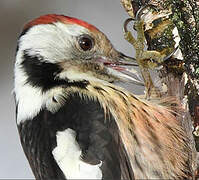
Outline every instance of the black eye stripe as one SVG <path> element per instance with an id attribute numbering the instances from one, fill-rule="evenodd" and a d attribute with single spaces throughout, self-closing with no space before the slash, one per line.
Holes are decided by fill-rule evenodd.
<path id="1" fill-rule="evenodd" d="M 94 46 L 94 39 L 90 36 L 86 34 L 84 34 L 78 37 L 78 42 L 79 46 L 83 51 L 87 51 L 91 50 Z"/>

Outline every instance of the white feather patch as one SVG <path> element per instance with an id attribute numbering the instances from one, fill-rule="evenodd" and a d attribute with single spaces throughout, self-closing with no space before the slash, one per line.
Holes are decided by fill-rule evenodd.
<path id="1" fill-rule="evenodd" d="M 57 146 L 52 152 L 53 155 L 58 165 L 64 174 L 67 179 L 102 179 L 102 173 L 100 168 L 101 164 L 101 163 L 97 165 L 91 165 L 86 163 L 82 161 L 80 157 L 81 155 L 81 151 L 78 144 L 75 139 L 76 137 L 76 132 L 69 128 L 64 131 L 59 131 L 56 136 L 57 138 Z"/>
<path id="2" fill-rule="evenodd" d="M 32 119 L 33 118 L 45 107 L 50 111 L 53 113 L 57 111 L 63 105 L 64 101 L 65 100 L 63 96 L 67 96 L 68 95 L 63 93 L 62 88 L 57 87 L 50 90 L 44 93 L 41 88 L 37 87 L 34 87 L 28 83 L 27 82 L 27 78 L 28 78 L 26 74 L 20 66 L 16 63 L 15 66 L 15 80 L 14 90 L 16 97 L 16 103 L 18 104 L 17 115 L 17 122 L 18 124 L 28 119 Z M 18 57 L 21 56 L 19 52 Z M 52 101 L 54 97 L 55 101 Z"/>

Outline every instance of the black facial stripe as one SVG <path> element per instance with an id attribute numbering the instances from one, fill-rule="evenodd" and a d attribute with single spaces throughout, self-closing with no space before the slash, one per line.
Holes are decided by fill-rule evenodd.
<path id="1" fill-rule="evenodd" d="M 29 83 L 33 86 L 36 87 L 40 87 L 45 91 L 53 87 L 58 85 L 64 82 L 60 82 L 60 80 L 56 80 L 55 78 L 56 74 L 61 72 L 62 69 L 61 68 L 59 65 L 46 62 L 42 61 L 42 57 L 36 56 L 30 56 L 28 53 L 28 51 L 24 51 L 24 57 L 23 55 L 24 60 L 21 64 L 25 71 L 28 77 L 27 79 L 27 83 Z"/>
<path id="2" fill-rule="evenodd" d="M 80 88 L 85 89 L 89 82 L 84 80 L 85 81 L 79 81 L 71 82 L 67 79 L 63 80 L 55 78 L 56 75 L 62 71 L 62 68 L 57 64 L 50 63 L 43 61 L 42 62 L 42 57 L 38 56 L 30 56 L 27 49 L 24 53 L 23 57 L 24 59 L 22 63 L 21 64 L 26 73 L 28 77 L 27 79 L 27 83 L 31 84 L 34 87 L 41 87 L 44 92 L 56 86 L 60 86 L 60 85 L 69 87 L 70 86 L 75 86 Z"/>

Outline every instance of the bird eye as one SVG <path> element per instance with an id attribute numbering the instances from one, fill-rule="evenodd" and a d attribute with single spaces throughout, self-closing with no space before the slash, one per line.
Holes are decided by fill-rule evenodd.
<path id="1" fill-rule="evenodd" d="M 86 35 L 81 35 L 79 38 L 78 42 L 80 47 L 83 51 L 88 51 L 92 49 L 94 45 L 94 39 L 88 35 L 84 34 Z"/>

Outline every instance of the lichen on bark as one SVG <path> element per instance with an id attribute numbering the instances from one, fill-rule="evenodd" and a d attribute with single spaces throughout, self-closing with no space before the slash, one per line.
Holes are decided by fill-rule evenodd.
<path id="1" fill-rule="evenodd" d="M 185 67 L 185 70 L 188 76 L 188 80 L 185 86 L 185 94 L 188 98 L 188 102 L 189 110 L 194 126 L 194 137 L 196 144 L 196 149 L 199 150 L 199 138 L 198 134 L 199 128 L 199 115 L 198 111 L 199 105 L 199 3 L 195 0 L 186 0 L 182 1 L 178 0 L 173 0 L 175 1 L 170 1 L 173 13 L 173 19 L 172 17 L 173 22 L 178 29 L 179 34 L 181 39 L 180 43 L 180 47 L 183 54 Z"/>
<path id="2" fill-rule="evenodd" d="M 181 38 L 180 45 L 181 50 L 182 50 L 185 63 L 186 71 L 191 77 L 192 79 L 196 79 L 195 78 L 199 79 L 199 5 L 196 1 L 192 0 L 185 0 L 181 1 L 179 0 L 170 1 L 170 3 L 172 8 L 173 14 L 172 20 L 175 25 L 178 29 L 179 34 Z"/>

